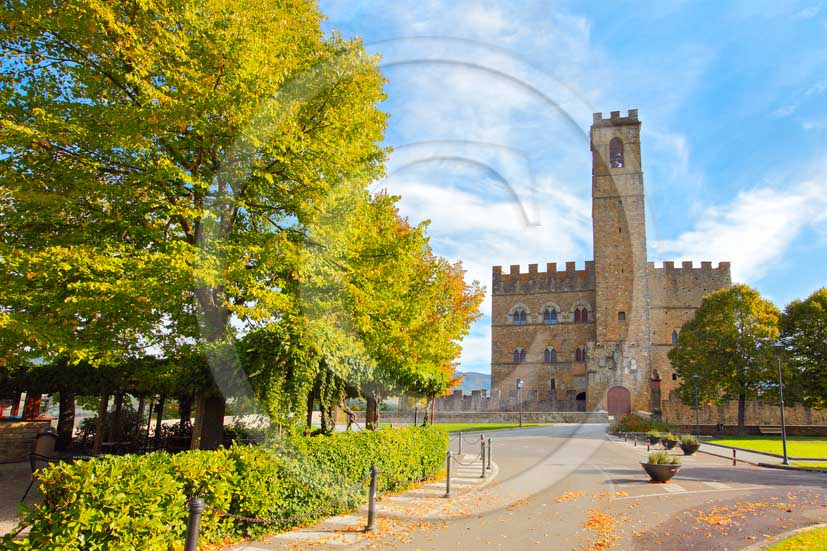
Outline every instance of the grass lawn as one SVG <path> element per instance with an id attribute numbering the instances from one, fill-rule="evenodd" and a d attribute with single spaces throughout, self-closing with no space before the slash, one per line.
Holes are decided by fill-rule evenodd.
<path id="1" fill-rule="evenodd" d="M 782 444 L 780 436 L 745 436 L 743 437 L 729 437 L 707 441 L 710 443 L 736 447 L 767 453 L 782 454 Z M 795 437 L 787 437 L 787 447 L 788 455 L 795 457 L 827 459 L 827 437 Z"/>
<path id="2" fill-rule="evenodd" d="M 519 428 L 519 424 L 489 423 L 482 423 L 478 424 L 470 423 L 435 423 L 434 427 L 453 433 L 456 432 L 476 432 L 497 430 L 506 429 Z M 547 424 L 535 424 L 523 423 L 523 428 L 530 427 L 543 426 Z"/>
<path id="3" fill-rule="evenodd" d="M 827 471 L 827 462 L 822 463 L 816 462 L 792 462 L 791 465 L 799 467 L 815 468 Z"/>
<path id="4" fill-rule="evenodd" d="M 778 543 L 767 549 L 767 551 L 827 551 L 827 528 L 819 528 L 804 532 Z"/>

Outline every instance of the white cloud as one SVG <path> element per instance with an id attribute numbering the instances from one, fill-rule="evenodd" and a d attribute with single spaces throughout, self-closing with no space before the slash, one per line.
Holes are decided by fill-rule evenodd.
<path id="1" fill-rule="evenodd" d="M 661 259 L 731 261 L 734 281 L 752 283 L 761 279 L 775 260 L 783 256 L 791 242 L 808 226 L 820 227 L 827 223 L 827 179 L 823 178 L 804 182 L 784 189 L 765 187 L 740 192 L 730 205 L 710 207 L 694 230 L 684 233 L 674 240 L 657 241 L 652 243 L 652 248 Z"/>
<path id="2" fill-rule="evenodd" d="M 794 17 L 798 19 L 810 19 L 817 16 L 820 12 L 820 6 L 815 5 L 801 10 L 796 13 Z"/>
<path id="3" fill-rule="evenodd" d="M 794 113 L 797 109 L 797 105 L 791 104 L 787 104 L 775 110 L 772 115 L 777 118 L 784 118 L 788 117 Z"/>
<path id="4" fill-rule="evenodd" d="M 802 128 L 806 130 L 822 129 L 827 128 L 827 121 L 804 121 L 802 124 Z"/>

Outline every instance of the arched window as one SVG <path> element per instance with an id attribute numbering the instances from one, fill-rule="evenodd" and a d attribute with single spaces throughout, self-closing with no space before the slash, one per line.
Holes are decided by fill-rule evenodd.
<path id="1" fill-rule="evenodd" d="M 678 334 L 677 330 L 673 330 L 671 337 L 672 345 L 677 345 L 678 343 Z"/>
<path id="2" fill-rule="evenodd" d="M 610 141 L 609 150 L 610 168 L 622 168 L 624 165 L 624 152 L 623 143 L 620 138 L 615 137 Z"/>
<path id="3" fill-rule="evenodd" d="M 588 310 L 584 307 L 583 309 L 582 307 L 581 317 L 581 321 L 584 323 L 588 322 L 589 315 L 588 314 Z"/>
<path id="4" fill-rule="evenodd" d="M 515 310 L 512 316 L 512 321 L 513 325 L 527 325 L 527 313 L 524 309 L 520 308 Z"/>
<path id="5" fill-rule="evenodd" d="M 553 377 L 550 381 L 550 390 L 555 390 L 556 388 L 556 381 Z"/>
<path id="6" fill-rule="evenodd" d="M 580 323 L 581 321 L 581 312 L 579 308 L 576 308 L 574 312 L 574 322 L 576 323 Z"/>
<path id="7" fill-rule="evenodd" d="M 554 348 L 550 347 L 545 349 L 544 354 L 544 362 L 548 364 L 557 362 L 557 352 Z"/>
<path id="8" fill-rule="evenodd" d="M 618 320 L 621 321 L 625 321 L 626 319 L 626 314 L 624 311 L 620 311 L 619 313 L 618 311 Z"/>
<path id="9" fill-rule="evenodd" d="M 557 324 L 558 320 L 557 310 L 552 308 L 548 308 L 544 311 L 543 318 L 544 324 Z"/>
<path id="10" fill-rule="evenodd" d="M 584 361 L 583 352 L 582 348 L 581 347 L 577 347 L 575 353 L 575 361 L 579 362 Z"/>
<path id="11" fill-rule="evenodd" d="M 513 359 L 514 363 L 520 363 L 525 362 L 526 358 L 526 352 L 523 348 L 518 348 L 514 350 L 513 355 Z"/>

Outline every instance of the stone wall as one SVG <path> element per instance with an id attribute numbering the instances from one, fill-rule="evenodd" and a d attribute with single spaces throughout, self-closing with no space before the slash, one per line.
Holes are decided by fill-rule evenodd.
<path id="1" fill-rule="evenodd" d="M 0 420 L 0 463 L 5 463 L 20 462 L 28 459 L 28 455 L 33 449 L 34 442 L 39 431 L 45 427 L 50 425 L 50 421 L 10 421 Z"/>
<path id="2" fill-rule="evenodd" d="M 547 412 L 523 411 L 522 416 L 523 423 L 608 423 L 608 418 L 605 412 Z M 436 423 L 518 423 L 520 416 L 519 412 L 490 411 L 486 412 L 455 412 L 437 411 L 436 416 Z M 383 412 L 380 416 L 380 423 L 393 423 L 406 424 L 413 423 L 414 412 L 410 411 L 403 414 L 399 413 Z M 418 411 L 417 422 L 422 422 L 422 411 Z"/>
<path id="3" fill-rule="evenodd" d="M 765 425 L 780 425 L 780 409 L 777 403 L 751 400 L 746 402 L 745 419 L 745 424 L 758 426 Z M 700 424 L 705 425 L 737 425 L 737 401 L 730 401 L 719 405 L 700 405 L 699 410 Z M 670 399 L 662 401 L 662 418 L 671 424 L 690 425 L 694 426 L 695 420 L 695 406 L 687 405 L 673 395 Z M 785 406 L 785 422 L 790 425 L 827 425 L 827 410 L 816 410 L 799 406 Z"/>

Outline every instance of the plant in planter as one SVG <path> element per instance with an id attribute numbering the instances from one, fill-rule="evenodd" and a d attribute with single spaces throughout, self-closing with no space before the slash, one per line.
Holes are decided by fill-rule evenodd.
<path id="1" fill-rule="evenodd" d="M 659 451 L 648 454 L 648 462 L 641 462 L 641 464 L 649 476 L 652 482 L 664 483 L 669 481 L 678 471 L 680 467 L 680 458 L 677 456 L 671 456 L 665 451 Z"/>
<path id="2" fill-rule="evenodd" d="M 671 450 L 677 445 L 679 441 L 677 437 L 671 433 L 665 433 L 660 436 L 660 440 L 663 445 L 667 450 Z"/>
<path id="3" fill-rule="evenodd" d="M 700 446 L 700 442 L 696 436 L 690 435 L 683 435 L 680 440 L 680 446 L 683 451 L 685 455 L 691 455 L 697 451 Z"/>
<path id="4" fill-rule="evenodd" d="M 646 433 L 646 436 L 650 445 L 654 445 L 658 443 L 660 439 L 660 432 L 656 430 L 651 430 Z"/>

